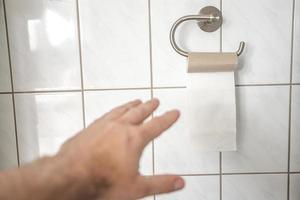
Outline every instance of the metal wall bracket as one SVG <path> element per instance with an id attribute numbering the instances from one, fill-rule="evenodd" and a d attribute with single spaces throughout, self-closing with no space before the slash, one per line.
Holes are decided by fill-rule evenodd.
<path id="1" fill-rule="evenodd" d="M 222 14 L 220 10 L 215 7 L 211 6 L 207 6 L 207 7 L 202 8 L 199 13 L 199 16 L 208 16 L 210 17 L 209 20 L 199 20 L 198 23 L 197 23 L 201 30 L 205 31 L 206 32 L 213 32 L 217 30 L 221 27 L 223 20 Z"/>
<path id="2" fill-rule="evenodd" d="M 175 34 L 176 30 L 181 23 L 192 20 L 197 21 L 197 23 L 201 30 L 205 31 L 206 32 L 213 32 L 219 29 L 222 25 L 223 20 L 222 13 L 218 8 L 212 6 L 208 6 L 201 9 L 198 15 L 189 15 L 182 17 L 175 22 L 172 27 L 170 33 L 170 41 L 172 46 L 175 51 L 181 55 L 186 57 L 188 56 L 188 52 L 181 49 L 176 43 L 175 38 Z M 241 41 L 238 49 L 236 52 L 239 57 L 241 55 L 243 51 L 245 46 L 245 42 Z"/>

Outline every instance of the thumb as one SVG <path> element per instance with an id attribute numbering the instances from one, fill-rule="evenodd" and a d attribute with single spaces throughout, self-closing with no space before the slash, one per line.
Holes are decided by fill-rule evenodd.
<path id="1" fill-rule="evenodd" d="M 180 176 L 172 175 L 157 175 L 155 176 L 141 176 L 138 182 L 138 191 L 140 198 L 152 195 L 157 194 L 167 193 L 183 189 L 185 185 L 185 181 Z"/>

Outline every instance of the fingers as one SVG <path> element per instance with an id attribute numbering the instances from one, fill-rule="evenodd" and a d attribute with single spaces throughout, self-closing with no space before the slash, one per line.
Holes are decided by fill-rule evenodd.
<path id="1" fill-rule="evenodd" d="M 179 111 L 178 110 L 174 110 L 172 111 L 166 112 L 166 113 L 158 117 L 153 118 L 152 120 L 146 123 L 141 126 L 143 137 L 144 146 L 150 142 L 152 140 L 157 137 L 163 132 L 169 128 L 176 122 L 180 115 Z"/>
<path id="2" fill-rule="evenodd" d="M 104 115 L 104 119 L 105 118 L 110 120 L 118 118 L 124 114 L 130 109 L 139 105 L 143 102 L 142 101 L 137 99 L 138 100 L 135 100 L 128 102 L 127 103 L 117 107 L 112 110 Z"/>
<path id="3" fill-rule="evenodd" d="M 142 176 L 139 178 L 138 185 L 138 194 L 139 198 L 140 198 L 152 195 L 157 194 L 167 193 L 179 190 L 184 188 L 185 184 L 184 180 L 180 177 L 175 175 L 159 175 L 155 176 Z"/>
<path id="4" fill-rule="evenodd" d="M 121 117 L 122 119 L 123 120 L 132 124 L 139 124 L 143 122 L 146 118 L 150 116 L 157 107 L 158 107 L 159 103 L 158 99 L 153 99 L 149 101 L 148 101 L 145 103 L 140 104 L 137 106 L 131 109 Z"/>

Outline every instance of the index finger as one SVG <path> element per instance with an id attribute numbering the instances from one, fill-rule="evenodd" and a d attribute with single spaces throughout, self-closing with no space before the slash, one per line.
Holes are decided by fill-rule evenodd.
<path id="1" fill-rule="evenodd" d="M 155 117 L 151 120 L 142 125 L 141 125 L 143 137 L 145 143 L 144 145 L 148 144 L 150 141 L 157 137 L 163 132 L 169 128 L 176 122 L 180 115 L 179 111 L 177 110 L 173 110 L 168 112 L 160 116 L 156 117 Z"/>
<path id="2" fill-rule="evenodd" d="M 132 108 L 137 106 L 141 104 L 142 102 L 141 100 L 137 99 L 136 100 L 130 101 L 113 109 L 107 113 L 103 115 L 103 119 L 104 118 L 111 120 L 115 119 L 121 116 L 126 113 L 126 112 Z"/>

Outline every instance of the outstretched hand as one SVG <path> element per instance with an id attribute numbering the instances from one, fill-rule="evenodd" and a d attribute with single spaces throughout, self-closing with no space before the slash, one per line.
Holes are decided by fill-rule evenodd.
<path id="1" fill-rule="evenodd" d="M 144 122 L 154 111 L 158 107 L 159 102 L 156 98 L 147 102 L 143 103 L 139 100 L 132 101 L 114 109 L 97 120 L 79 134 L 67 141 L 56 156 L 65 162 L 69 170 L 84 178 L 86 183 L 90 184 L 89 190 L 91 199 L 120 200 L 129 200 L 136 199 L 155 194 L 167 193 L 184 188 L 184 181 L 181 177 L 174 175 L 166 175 L 144 176 L 139 173 L 139 160 L 146 145 L 175 123 L 179 116 L 179 112 L 176 110 L 170 111 L 160 116 Z"/>

